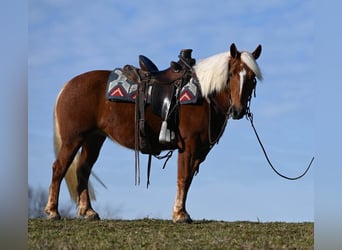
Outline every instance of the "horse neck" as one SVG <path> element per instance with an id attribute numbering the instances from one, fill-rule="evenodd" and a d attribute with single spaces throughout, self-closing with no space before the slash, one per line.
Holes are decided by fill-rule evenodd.
<path id="1" fill-rule="evenodd" d="M 217 114 L 225 116 L 228 115 L 229 109 L 230 109 L 231 103 L 228 97 L 228 91 L 221 91 L 220 93 L 216 93 L 212 95 L 209 97 L 210 101 L 211 104 Z"/>

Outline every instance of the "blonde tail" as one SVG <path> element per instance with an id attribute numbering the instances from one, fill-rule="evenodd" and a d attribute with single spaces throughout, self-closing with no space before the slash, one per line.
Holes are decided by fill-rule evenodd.
<path id="1" fill-rule="evenodd" d="M 79 151 L 74 158 L 67 172 L 66 171 L 65 179 L 70 196 L 72 200 L 76 203 L 78 203 L 78 193 L 77 189 L 78 183 L 76 171 L 80 156 L 80 155 Z M 55 156 L 57 157 L 60 151 L 62 143 L 61 140 L 58 127 L 58 122 L 56 118 L 56 114 L 54 110 L 54 148 Z M 95 200 L 96 199 L 94 190 L 93 185 L 92 186 L 90 179 L 88 182 L 88 186 L 89 196 L 91 200 Z"/>

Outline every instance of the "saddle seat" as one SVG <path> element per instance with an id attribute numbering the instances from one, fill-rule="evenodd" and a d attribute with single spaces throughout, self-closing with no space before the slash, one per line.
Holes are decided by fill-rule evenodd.
<path id="1" fill-rule="evenodd" d="M 164 70 L 160 71 L 151 71 L 150 69 L 142 68 L 137 68 L 132 65 L 125 65 L 123 68 L 123 72 L 128 78 L 134 82 L 135 82 L 139 83 L 137 73 L 139 76 L 140 80 L 146 80 L 147 78 L 148 83 L 153 85 L 154 84 L 169 85 L 178 80 L 182 79 L 184 75 L 184 70 L 183 72 L 182 67 L 179 63 L 175 62 L 171 62 L 171 63 L 170 67 Z"/>

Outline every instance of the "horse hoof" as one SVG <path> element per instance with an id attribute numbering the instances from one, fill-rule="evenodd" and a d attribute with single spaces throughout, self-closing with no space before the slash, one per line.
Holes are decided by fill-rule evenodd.
<path id="1" fill-rule="evenodd" d="M 61 219 L 61 217 L 58 212 L 57 209 L 52 209 L 48 206 L 46 206 L 46 209 L 45 207 L 44 212 L 48 215 L 47 219 L 52 220 L 57 220 Z"/>
<path id="2" fill-rule="evenodd" d="M 188 223 L 188 224 L 192 223 L 192 220 L 190 216 L 186 213 L 182 214 L 177 215 L 179 216 L 174 215 L 173 218 L 173 222 L 176 223 Z"/>
<path id="3" fill-rule="evenodd" d="M 95 212 L 90 212 L 92 213 L 87 213 L 85 217 L 85 219 L 90 220 L 88 221 L 93 221 L 100 220 L 100 219 L 99 215 Z"/>
<path id="4" fill-rule="evenodd" d="M 48 217 L 48 220 L 60 220 L 61 218 L 61 216 L 57 213 L 53 213 L 55 214 L 50 213 Z"/>
<path id="5" fill-rule="evenodd" d="M 179 224 L 190 224 L 192 223 L 192 219 L 190 218 L 182 218 L 178 219 L 173 219 L 173 222 Z"/>

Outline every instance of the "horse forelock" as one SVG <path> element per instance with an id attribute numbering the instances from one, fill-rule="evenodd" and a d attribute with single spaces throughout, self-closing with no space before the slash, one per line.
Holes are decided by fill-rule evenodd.
<path id="1" fill-rule="evenodd" d="M 247 66 L 248 67 L 253 71 L 256 76 L 258 80 L 262 80 L 263 78 L 261 71 L 255 59 L 252 54 L 246 51 L 243 51 L 241 54 L 241 58 L 242 62 L 244 62 Z"/>
<path id="2" fill-rule="evenodd" d="M 228 77 L 228 63 L 230 56 L 230 52 L 225 52 L 223 53 L 217 54 L 207 58 L 198 61 L 194 67 L 193 67 L 196 73 L 198 79 L 200 83 L 202 94 L 205 97 L 214 92 L 219 92 L 223 90 L 226 85 Z"/>

